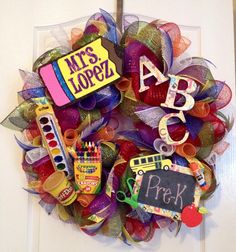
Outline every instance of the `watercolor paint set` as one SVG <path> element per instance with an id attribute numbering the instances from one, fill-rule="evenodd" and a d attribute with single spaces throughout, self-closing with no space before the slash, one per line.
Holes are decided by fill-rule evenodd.
<path id="1" fill-rule="evenodd" d="M 49 104 L 45 105 L 41 105 L 36 109 L 37 119 L 36 117 L 37 124 L 41 133 L 42 139 L 45 146 L 48 152 L 53 165 L 55 169 L 56 170 L 64 171 L 67 177 L 71 177 L 72 176 L 72 172 L 71 165 L 68 160 L 68 153 L 65 145 L 63 139 L 60 128 L 58 124 L 52 108 Z"/>

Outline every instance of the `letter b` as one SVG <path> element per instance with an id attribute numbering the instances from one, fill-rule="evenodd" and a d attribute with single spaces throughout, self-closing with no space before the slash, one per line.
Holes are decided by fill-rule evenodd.
<path id="1" fill-rule="evenodd" d="M 161 106 L 164 107 L 175 109 L 183 111 L 187 111 L 191 109 L 194 105 L 195 102 L 193 97 L 190 94 L 194 92 L 195 91 L 197 87 L 196 83 L 192 79 L 183 77 L 181 76 L 169 75 L 170 79 L 169 89 L 168 89 L 165 103 L 161 103 Z M 177 94 L 179 94 L 186 99 L 183 105 L 181 106 L 175 106 L 175 99 Z M 185 90 L 180 90 L 178 89 L 179 81 L 182 80 L 186 81 L 188 86 L 187 87 Z"/>

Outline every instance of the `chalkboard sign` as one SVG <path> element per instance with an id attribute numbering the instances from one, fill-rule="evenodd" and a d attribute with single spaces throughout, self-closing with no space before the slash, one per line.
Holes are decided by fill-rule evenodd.
<path id="1" fill-rule="evenodd" d="M 178 172 L 169 170 L 170 171 L 160 170 L 153 170 L 145 173 L 142 178 L 138 199 L 138 202 L 146 205 L 168 210 L 178 213 L 181 213 L 183 208 L 188 205 L 191 205 L 194 201 L 194 197 L 196 182 L 193 176 Z"/>

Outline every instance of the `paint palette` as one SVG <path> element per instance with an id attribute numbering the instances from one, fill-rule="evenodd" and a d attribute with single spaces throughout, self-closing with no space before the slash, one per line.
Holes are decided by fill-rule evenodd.
<path id="1" fill-rule="evenodd" d="M 64 144 L 62 134 L 61 136 L 60 128 L 58 124 L 53 111 L 50 105 L 42 105 L 36 110 L 37 116 L 37 123 L 41 133 L 45 146 L 47 149 L 51 159 L 53 165 L 55 169 L 56 170 L 64 171 L 67 177 L 71 177 L 72 173 L 72 170 L 68 161 L 68 153 Z"/>

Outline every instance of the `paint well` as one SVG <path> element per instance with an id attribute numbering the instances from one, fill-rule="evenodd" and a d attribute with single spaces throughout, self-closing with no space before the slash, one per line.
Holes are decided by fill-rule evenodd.
<path id="1" fill-rule="evenodd" d="M 47 124 L 49 120 L 48 119 L 47 117 L 43 117 L 40 119 L 40 123 L 43 124 Z"/>
<path id="2" fill-rule="evenodd" d="M 48 145 L 52 148 L 57 146 L 57 142 L 53 140 L 49 142 Z"/>
<path id="3" fill-rule="evenodd" d="M 44 133 L 45 132 L 48 132 L 52 130 L 50 129 L 52 129 L 50 125 L 45 125 L 43 128 Z"/>
<path id="4" fill-rule="evenodd" d="M 51 140 L 56 136 L 52 133 L 47 133 L 49 134 L 45 134 L 47 135 L 45 136 L 47 140 Z"/>
<path id="5" fill-rule="evenodd" d="M 57 169 L 62 170 L 65 168 L 65 164 L 64 163 L 60 163 L 57 165 Z"/>
<path id="6" fill-rule="evenodd" d="M 63 157 L 61 156 L 56 156 L 54 159 L 54 161 L 58 163 L 62 161 L 63 159 Z"/>
<path id="7" fill-rule="evenodd" d="M 53 155 L 57 155 L 61 153 L 60 149 L 56 148 L 54 149 L 52 149 L 51 152 Z"/>

